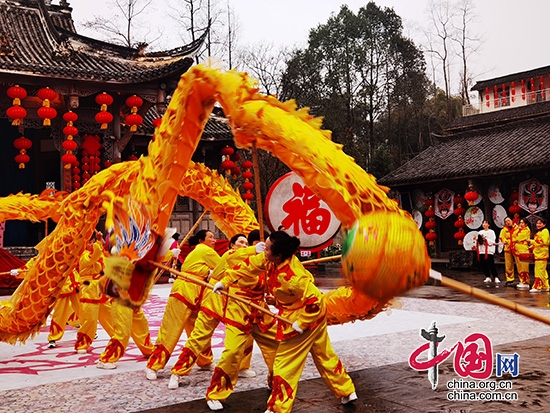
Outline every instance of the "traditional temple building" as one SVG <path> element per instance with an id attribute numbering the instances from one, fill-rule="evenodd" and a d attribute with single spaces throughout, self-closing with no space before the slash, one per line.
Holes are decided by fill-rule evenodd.
<path id="1" fill-rule="evenodd" d="M 69 191 L 79 188 L 95 173 L 113 163 L 134 159 L 145 153 L 154 129 L 152 125 L 165 111 L 167 102 L 181 75 L 191 67 L 207 33 L 194 42 L 168 51 L 146 53 L 146 47 L 136 48 L 123 47 L 79 35 L 75 29 L 69 2 L 62 0 L 56 5 L 46 0 L 0 0 L 0 158 L 0 196 L 21 192 L 37 194 L 48 188 Z M 212 117 L 206 128 L 194 159 L 218 170 L 221 159 L 220 149 L 233 139 L 227 123 L 221 113 Z M 34 245 L 44 237 L 48 225 L 23 222 L 7 222 L 3 245 Z M 198 204 L 187 198 L 180 198 L 175 208 L 173 225 L 184 235 L 201 212 Z"/>
<path id="2" fill-rule="evenodd" d="M 472 238 L 481 225 L 482 219 L 488 219 L 498 236 L 505 216 L 526 217 L 534 224 L 538 216 L 548 218 L 548 187 L 550 180 L 550 65 L 536 69 L 478 82 L 472 89 L 478 96 L 477 104 L 465 106 L 463 116 L 451 123 L 437 143 L 378 181 L 382 184 L 389 186 L 404 208 L 412 212 L 415 219 L 425 233 L 434 255 L 444 254 L 450 251 L 470 248 Z"/>

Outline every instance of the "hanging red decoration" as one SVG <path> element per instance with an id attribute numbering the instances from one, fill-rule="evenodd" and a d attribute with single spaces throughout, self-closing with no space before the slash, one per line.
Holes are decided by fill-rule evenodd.
<path id="1" fill-rule="evenodd" d="M 138 160 L 138 157 L 132 154 L 133 155 L 128 156 L 127 160 L 130 161 L 134 161 Z"/>
<path id="2" fill-rule="evenodd" d="M 162 121 L 162 117 L 157 117 L 159 118 L 155 118 L 152 122 L 152 125 L 156 128 L 157 128 L 161 125 Z"/>
<path id="3" fill-rule="evenodd" d="M 126 99 L 126 104 L 130 109 L 131 113 L 126 116 L 125 120 L 126 124 L 130 126 L 130 132 L 137 132 L 137 127 L 143 123 L 143 119 L 141 115 L 137 114 L 139 107 L 141 107 L 143 103 L 143 99 L 136 95 L 132 95 Z"/>
<path id="4" fill-rule="evenodd" d="M 532 78 L 530 79 L 531 93 L 531 100 L 534 102 L 536 99 L 535 89 L 534 78 Z"/>
<path id="5" fill-rule="evenodd" d="M 233 179 L 237 179 L 237 178 L 241 173 L 241 169 L 239 167 L 235 166 L 231 169 L 231 174 Z"/>
<path id="6" fill-rule="evenodd" d="M 43 120 L 43 126 L 51 126 L 51 120 L 57 116 L 57 112 L 54 108 L 50 106 L 51 102 L 58 97 L 58 93 L 48 87 L 38 89 L 37 96 L 43 100 L 41 109 L 40 107 L 37 112 L 39 117 Z"/>
<path id="7" fill-rule="evenodd" d="M 437 225 L 437 224 L 434 219 L 430 219 L 427 223 L 426 221 L 425 227 L 430 230 L 435 229 Z"/>
<path id="8" fill-rule="evenodd" d="M 107 107 L 113 103 L 114 101 L 113 97 L 105 92 L 100 93 L 95 98 L 96 103 L 100 105 L 100 111 L 95 116 L 96 122 L 100 124 L 100 129 L 102 130 L 107 129 L 109 123 L 113 122 L 113 115 L 107 111 Z"/>
<path id="9" fill-rule="evenodd" d="M 13 144 L 15 148 L 21 152 L 15 157 L 15 162 L 19 164 L 19 169 L 25 169 L 25 164 L 29 162 L 30 158 L 27 153 L 28 149 L 32 148 L 32 141 L 24 136 L 21 136 L 15 140 Z"/>
<path id="10" fill-rule="evenodd" d="M 425 216 L 428 218 L 433 218 L 435 216 L 435 212 L 433 208 L 433 206 L 430 206 L 426 212 L 425 211 Z"/>
<path id="11" fill-rule="evenodd" d="M 465 194 L 464 197 L 468 204 L 470 206 L 474 205 L 479 196 L 478 192 L 474 190 L 474 186 L 472 180 L 469 180 L 468 185 L 468 190 Z"/>
<path id="12" fill-rule="evenodd" d="M 425 237 L 428 242 L 429 240 L 429 245 L 432 246 L 433 246 L 435 245 L 435 241 L 438 237 L 434 230 L 429 230 L 431 231 L 427 233 Z"/>
<path id="13" fill-rule="evenodd" d="M 82 147 L 87 155 L 83 156 L 82 160 L 83 164 L 82 169 L 94 175 L 100 170 L 99 165 L 99 158 L 100 154 L 99 150 L 102 148 L 101 139 L 98 135 L 86 135 L 83 139 L 82 143 Z"/>
<path id="14" fill-rule="evenodd" d="M 495 106 L 495 108 L 499 106 L 499 98 L 498 87 L 495 85 L 493 88 L 494 108 Z"/>
<path id="15" fill-rule="evenodd" d="M 435 246 L 435 239 L 437 239 L 437 235 L 435 231 L 437 224 L 435 220 L 435 212 L 434 208 L 435 202 L 433 198 L 429 197 L 424 202 L 427 207 L 428 207 L 424 214 L 428 219 L 425 224 L 425 228 L 430 231 L 425 235 L 426 240 L 429 241 L 430 246 Z"/>
<path id="16" fill-rule="evenodd" d="M 21 120 L 26 117 L 27 113 L 26 109 L 21 106 L 17 105 L 16 105 L 7 109 L 6 114 L 8 117 L 12 119 L 12 125 L 14 126 L 18 126 L 21 124 Z"/>
<path id="17" fill-rule="evenodd" d="M 65 169 L 70 169 L 76 160 L 76 156 L 72 153 L 77 149 L 77 144 L 74 140 L 74 136 L 78 134 L 78 129 L 72 124 L 78 119 L 78 115 L 75 112 L 69 111 L 63 114 L 63 120 L 68 123 L 63 129 L 63 134 L 66 135 L 66 140 L 62 143 L 62 147 L 67 151 L 62 157 L 62 161 L 65 165 L 64 166 Z"/>
<path id="18" fill-rule="evenodd" d="M 459 231 L 454 234 L 454 239 L 458 241 L 458 245 L 463 245 L 463 240 L 466 234 L 465 233 L 463 229 L 464 228 L 459 228 Z"/>
<path id="19" fill-rule="evenodd" d="M 225 146 L 221 151 L 222 155 L 230 157 L 228 156 L 234 155 L 235 149 L 229 146 Z"/>
<path id="20" fill-rule="evenodd" d="M 486 106 L 489 107 L 490 107 L 490 94 L 489 89 L 490 88 L 486 87 L 485 92 Z"/>
<path id="21" fill-rule="evenodd" d="M 523 80 L 521 80 L 521 86 L 522 100 L 525 100 L 526 98 L 526 92 L 525 81 Z"/>
<path id="22" fill-rule="evenodd" d="M 502 98 L 502 105 L 505 106 L 507 105 L 506 89 L 506 85 L 504 83 L 502 86 L 502 90 L 501 94 Z"/>
<path id="23" fill-rule="evenodd" d="M 243 188 L 246 192 L 242 196 L 244 200 L 245 200 L 247 204 L 254 198 L 254 194 L 251 193 L 251 191 L 254 187 L 254 184 L 250 180 L 252 179 L 253 175 L 250 169 L 252 168 L 253 164 L 250 160 L 244 160 L 241 165 L 242 168 L 247 169 L 242 173 L 242 177 L 246 180 L 243 184 Z"/>
<path id="24" fill-rule="evenodd" d="M 515 82 L 513 81 L 512 80 L 510 89 L 511 91 L 511 101 L 512 103 L 515 102 L 515 93 L 516 95 Z"/>
<path id="25" fill-rule="evenodd" d="M 539 82 L 539 89 L 541 93 L 542 100 L 546 100 L 546 92 L 545 87 L 544 80 L 543 76 L 541 76 Z"/>
<path id="26" fill-rule="evenodd" d="M 26 90 L 18 85 L 16 85 L 7 89 L 7 96 L 13 100 L 12 104 L 16 106 L 21 105 L 21 101 L 27 97 L 27 93 Z"/>
<path id="27" fill-rule="evenodd" d="M 104 168 L 109 168 L 113 163 L 112 161 L 108 160 L 104 162 Z"/>

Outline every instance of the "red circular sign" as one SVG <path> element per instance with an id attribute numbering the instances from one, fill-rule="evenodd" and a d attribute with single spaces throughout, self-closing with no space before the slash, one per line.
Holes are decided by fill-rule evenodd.
<path id="1" fill-rule="evenodd" d="M 338 233 L 341 224 L 325 202 L 314 194 L 304 183 L 300 177 L 291 171 L 276 181 L 267 194 L 265 209 L 267 223 L 272 231 L 283 225 L 288 233 L 299 238 L 301 249 L 315 249 L 325 245 Z"/>

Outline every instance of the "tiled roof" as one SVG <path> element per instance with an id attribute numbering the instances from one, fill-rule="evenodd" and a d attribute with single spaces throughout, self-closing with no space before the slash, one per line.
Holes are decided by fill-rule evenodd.
<path id="1" fill-rule="evenodd" d="M 457 133 L 442 138 L 440 142 L 422 152 L 413 159 L 379 180 L 382 185 L 396 186 L 420 183 L 433 182 L 464 177 L 497 175 L 498 174 L 536 169 L 550 168 L 550 115 L 533 119 L 510 122 L 505 124 Z"/>
<path id="2" fill-rule="evenodd" d="M 193 63 L 193 59 L 204 41 L 204 36 L 187 46 L 163 52 L 145 53 L 138 49 L 123 47 L 81 36 L 75 33 L 69 8 L 45 6 L 42 0 L 26 0 L 12 1 L 0 0 L 0 74 L 19 74 L 62 79 L 82 80 L 96 82 L 113 82 L 125 84 L 140 83 L 184 73 Z"/>

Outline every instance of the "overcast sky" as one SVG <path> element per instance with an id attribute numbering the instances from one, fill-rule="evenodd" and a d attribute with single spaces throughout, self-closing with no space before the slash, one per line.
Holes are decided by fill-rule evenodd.
<path id="1" fill-rule="evenodd" d="M 478 20 L 473 28 L 482 42 L 477 56 L 470 58 L 470 67 L 476 81 L 483 80 L 544 66 L 550 65 L 550 55 L 547 50 L 550 4 L 550 0 L 472 0 L 475 5 L 474 11 Z M 326 22 L 330 15 L 338 12 L 342 4 L 347 4 L 354 13 L 368 2 L 364 0 L 227 0 L 237 15 L 242 44 L 264 41 L 277 45 L 296 46 L 306 46 L 309 29 Z M 413 39 L 417 45 L 425 44 L 425 36 L 420 28 L 429 26 L 428 0 L 376 0 L 375 3 L 384 7 L 392 7 L 403 20 L 405 28 L 404 33 Z M 77 24 L 92 18 L 94 14 L 108 16 L 107 0 L 68 0 L 73 9 L 73 18 Z M 152 9 L 148 16 L 152 25 L 167 26 L 169 20 L 165 11 Z M 164 33 L 177 41 L 177 35 L 171 36 L 168 27 Z"/>

